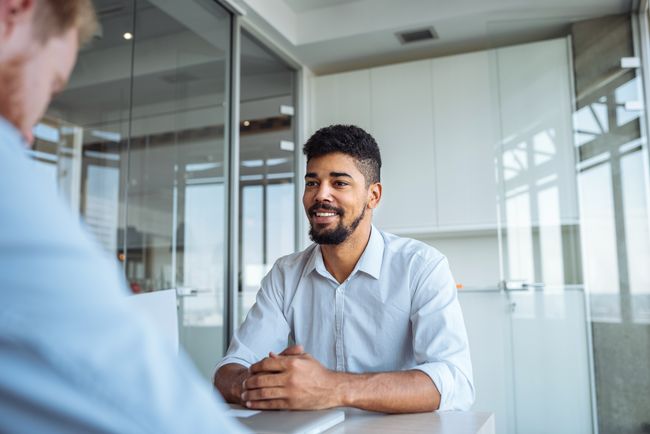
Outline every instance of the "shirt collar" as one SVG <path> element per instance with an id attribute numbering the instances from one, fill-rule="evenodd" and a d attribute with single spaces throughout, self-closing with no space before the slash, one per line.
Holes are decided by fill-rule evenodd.
<path id="1" fill-rule="evenodd" d="M 25 151 L 26 147 L 25 141 L 17 128 L 12 124 L 0 115 L 0 133 L 3 138 L 3 142 L 1 145 L 7 148 L 7 147 L 15 151 L 22 153 Z"/>
<path id="2" fill-rule="evenodd" d="M 380 231 L 372 224 L 370 237 L 367 245 L 355 268 L 351 274 L 351 277 L 357 271 L 361 271 L 371 276 L 376 279 L 379 279 L 383 260 L 384 246 L 384 241 Z M 312 253 L 305 267 L 303 275 L 307 275 L 315 270 L 324 277 L 334 279 L 325 267 L 320 246 L 316 244 Z"/>
<path id="3" fill-rule="evenodd" d="M 380 231 L 373 225 L 371 227 L 371 233 L 369 241 L 364 251 L 355 268 L 360 271 L 364 272 L 379 280 L 383 260 L 384 246 L 384 241 Z"/>

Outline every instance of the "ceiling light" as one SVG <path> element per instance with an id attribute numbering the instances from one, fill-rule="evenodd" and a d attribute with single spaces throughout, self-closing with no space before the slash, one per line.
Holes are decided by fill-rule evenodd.
<path id="1" fill-rule="evenodd" d="M 123 38 L 126 40 L 131 40 L 133 38 L 133 34 L 129 32 L 125 32 L 123 35 Z"/>
<path id="2" fill-rule="evenodd" d="M 245 125 L 247 128 L 250 124 L 250 121 L 246 120 L 243 122 L 244 127 Z"/>

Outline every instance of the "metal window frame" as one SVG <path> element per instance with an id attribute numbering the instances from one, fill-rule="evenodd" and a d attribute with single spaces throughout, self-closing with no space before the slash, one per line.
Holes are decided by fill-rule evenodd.
<path id="1" fill-rule="evenodd" d="M 294 143 L 302 143 L 305 135 L 305 123 L 303 106 L 306 83 L 306 68 L 284 50 L 271 38 L 245 18 L 246 11 L 231 0 L 213 0 L 231 12 L 230 52 L 228 58 L 226 96 L 228 118 L 225 129 L 227 145 L 225 150 L 226 172 L 225 176 L 228 181 L 226 215 L 227 228 L 226 241 L 226 266 L 224 276 L 224 315 L 223 338 L 224 351 L 226 351 L 237 327 L 238 297 L 240 267 L 239 252 L 239 209 L 240 203 L 239 184 L 240 142 L 239 138 L 241 71 L 241 46 L 242 30 L 246 31 L 294 70 L 295 80 L 293 92 L 295 112 L 294 121 Z M 294 151 L 295 195 L 296 204 L 295 211 L 295 248 L 298 249 L 302 244 L 304 223 L 301 218 L 302 212 L 299 206 L 301 196 L 298 186 L 298 180 L 303 178 L 301 174 L 304 170 L 304 159 L 297 145 Z"/>
<path id="2" fill-rule="evenodd" d="M 239 103 L 240 95 L 240 55 L 241 49 L 240 14 L 233 14 L 231 8 L 226 8 L 231 11 L 230 30 L 230 52 L 228 58 L 226 89 L 227 95 L 226 99 L 228 119 L 225 125 L 226 138 L 225 157 L 226 178 L 228 182 L 226 198 L 226 249 L 224 281 L 224 312 L 223 333 L 222 337 L 224 353 L 227 349 L 236 326 L 236 314 L 238 306 L 237 293 L 239 281 L 239 246 L 238 242 L 239 226 L 238 212 L 239 206 L 239 133 L 240 111 Z"/>
<path id="3" fill-rule="evenodd" d="M 641 90 L 644 107 L 644 116 L 640 123 L 641 128 L 641 132 L 645 139 L 642 144 L 642 148 L 641 153 L 644 164 L 644 175 L 646 186 L 646 201 L 647 213 L 650 221 L 650 157 L 648 147 L 648 133 L 650 129 L 650 94 L 648 87 L 650 84 L 650 0 L 640 0 L 638 8 L 632 15 L 634 45 L 635 51 L 641 58 L 641 66 L 639 75 L 641 78 Z"/>

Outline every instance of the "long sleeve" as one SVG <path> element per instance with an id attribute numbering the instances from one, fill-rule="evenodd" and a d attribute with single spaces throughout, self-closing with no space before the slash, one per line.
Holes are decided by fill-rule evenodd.
<path id="1" fill-rule="evenodd" d="M 416 281 L 412 303 L 411 318 L 415 359 L 418 364 L 416 368 L 429 375 L 441 394 L 440 410 L 469 410 L 474 400 L 474 391 L 470 356 L 467 336 L 463 318 L 453 278 L 446 257 L 434 263 L 426 263 Z"/>
<path id="2" fill-rule="evenodd" d="M 226 355 L 217 366 L 216 371 L 225 364 L 236 363 L 247 367 L 267 356 L 270 351 L 280 352 L 287 346 L 290 329 L 283 312 L 282 281 L 280 268 L 277 263 L 264 278 L 254 304 L 240 328 L 236 331 Z"/>
<path id="3" fill-rule="evenodd" d="M 238 423 L 225 416 L 223 402 L 207 381 L 203 380 L 185 354 L 177 355 L 170 343 L 158 334 L 154 326 L 139 316 L 127 302 L 127 289 L 116 262 L 105 255 L 80 225 L 77 218 L 62 202 L 46 178 L 41 176 L 19 147 L 0 142 L 0 291 L 0 416 L 0 432 L 36 432 L 211 433 L 220 432 L 237 433 L 245 431 Z M 0 121 L 0 141 L 17 141 L 8 126 Z"/>

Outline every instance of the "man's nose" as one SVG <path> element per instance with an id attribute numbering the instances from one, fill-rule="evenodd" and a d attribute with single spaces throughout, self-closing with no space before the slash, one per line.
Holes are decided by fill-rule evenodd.
<path id="1" fill-rule="evenodd" d="M 319 202 L 325 202 L 323 201 L 331 202 L 332 197 L 331 196 L 331 188 L 328 184 L 324 183 L 323 183 L 319 185 L 319 186 L 314 199 Z"/>

